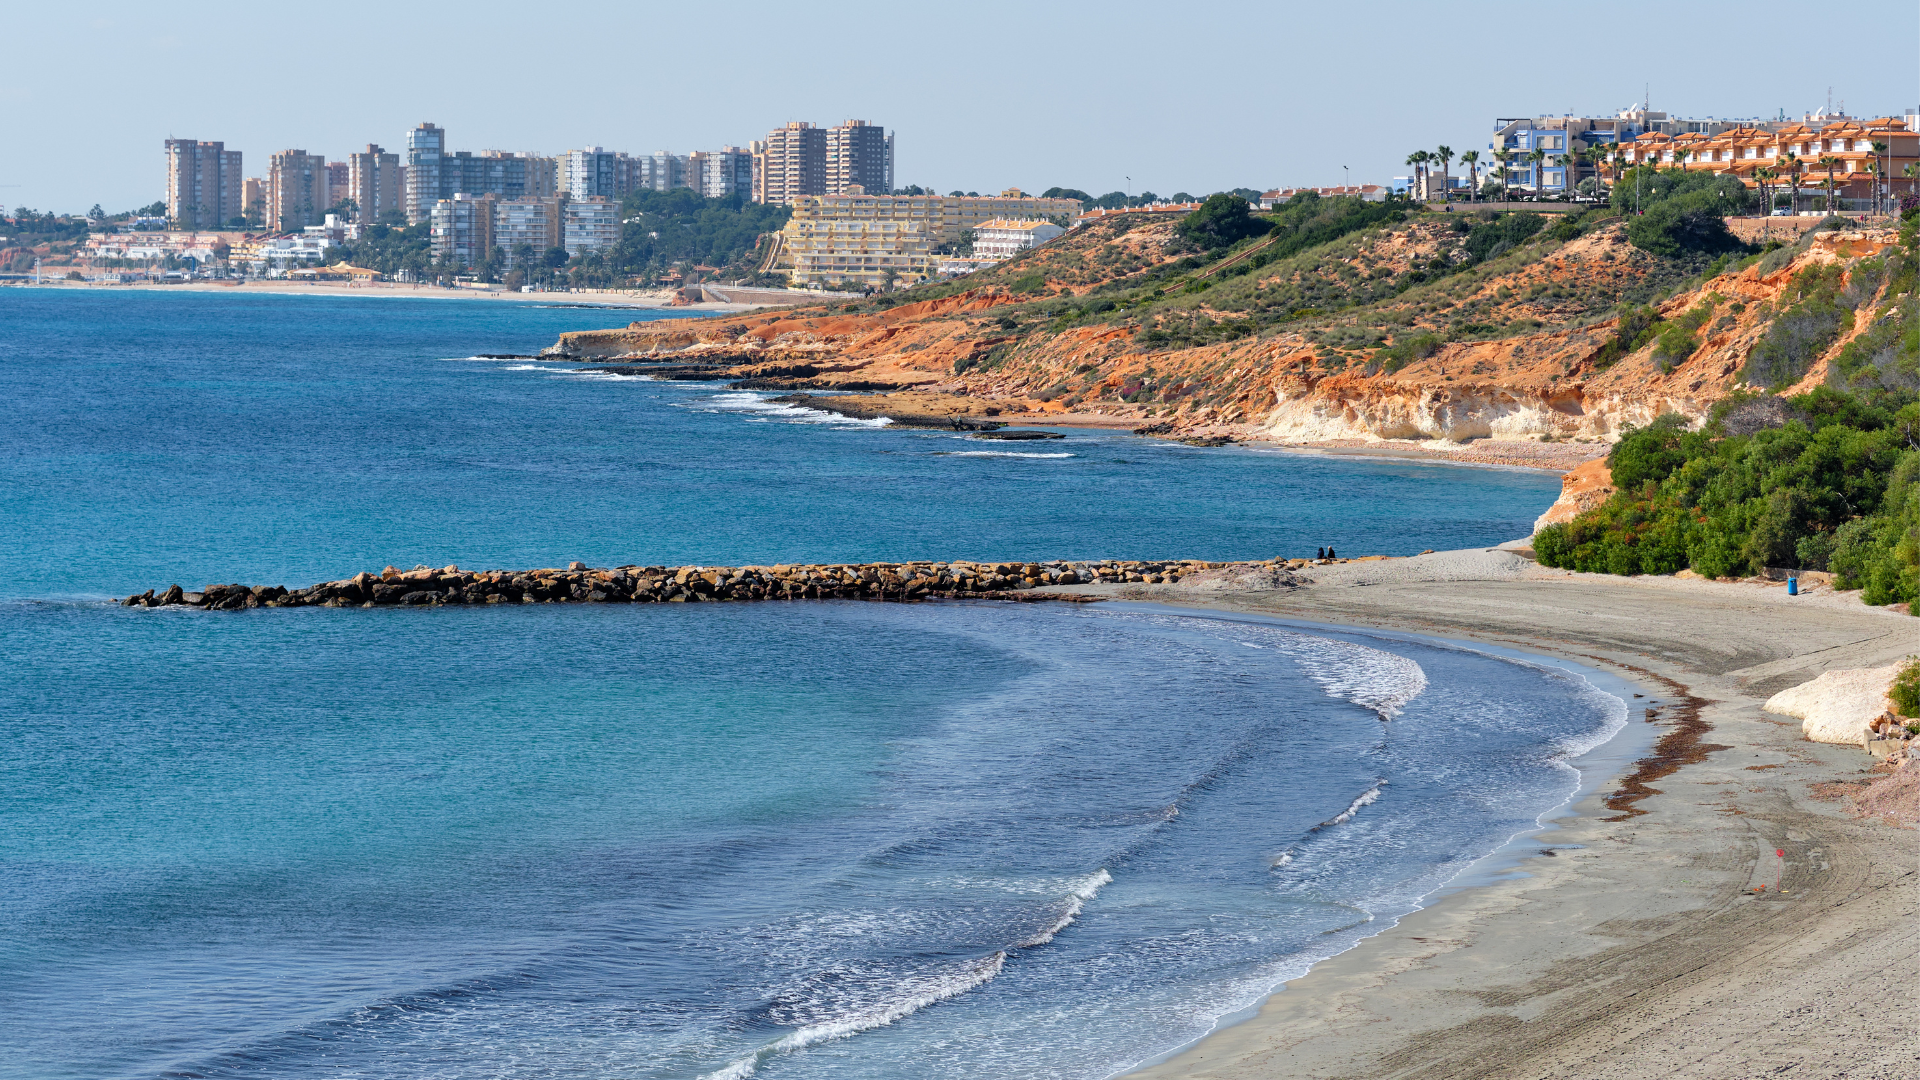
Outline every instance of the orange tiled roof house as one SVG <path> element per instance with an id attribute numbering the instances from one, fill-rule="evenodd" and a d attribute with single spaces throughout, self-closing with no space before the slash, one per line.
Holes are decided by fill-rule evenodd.
<path id="1" fill-rule="evenodd" d="M 1735 176 L 1750 188 L 1764 187 L 1771 203 L 1783 197 L 1793 198 L 1795 210 L 1827 210 L 1829 194 L 1834 201 L 1832 209 L 1866 211 L 1883 209 L 1899 196 L 1920 188 L 1920 132 L 1910 131 L 1902 120 L 1891 117 L 1864 121 L 1847 120 L 1815 129 L 1798 122 L 1773 131 L 1750 127 L 1733 128 L 1714 135 L 1647 133 L 1618 147 L 1609 164 L 1615 175 L 1627 167 L 1646 165 Z"/>

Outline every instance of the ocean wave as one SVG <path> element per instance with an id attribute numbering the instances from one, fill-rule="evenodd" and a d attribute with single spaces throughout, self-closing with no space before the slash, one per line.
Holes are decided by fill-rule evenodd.
<path id="1" fill-rule="evenodd" d="M 576 374 L 575 369 L 570 368 L 556 367 L 538 364 L 511 364 L 503 366 L 500 370 L 507 371 L 538 371 L 542 372 Z"/>
<path id="2" fill-rule="evenodd" d="M 1256 648 L 1271 647 L 1293 658 L 1329 696 L 1343 699 L 1376 712 L 1384 720 L 1390 720 L 1428 687 L 1425 671 L 1414 660 L 1386 651 L 1339 640 L 1277 630 L 1263 633 L 1264 645 L 1242 640 L 1241 644 Z"/>
<path id="3" fill-rule="evenodd" d="M 704 1076 L 702 1080 L 742 1080 L 755 1074 L 760 1065 L 772 1057 L 891 1024 L 926 1007 L 957 996 L 988 982 L 999 975 L 1008 954 L 1002 950 L 941 973 L 908 982 L 905 994 L 854 1014 L 804 1026 L 751 1052 Z"/>
<path id="4" fill-rule="evenodd" d="M 1069 452 L 1049 453 L 1017 452 L 1012 451 L 934 451 L 935 456 L 987 457 L 1031 458 L 1048 459 L 1069 458 L 1077 456 Z"/>
<path id="5" fill-rule="evenodd" d="M 750 391 L 737 391 L 715 395 L 691 406 L 708 411 L 753 414 L 756 419 L 796 423 L 830 424 L 846 429 L 876 428 L 885 427 L 893 423 L 889 417 L 860 418 L 768 400 L 766 394 Z"/>
<path id="6" fill-rule="evenodd" d="M 703 1076 L 702 1080 L 742 1080 L 755 1074 L 762 1063 L 775 1056 L 888 1025 L 929 1006 L 956 997 L 993 980 L 1000 973 L 1011 951 L 1046 945 L 1077 919 L 1088 903 L 1113 879 L 1105 868 L 1072 882 L 1057 917 L 1046 928 L 986 957 L 926 975 L 905 979 L 898 995 L 840 1017 L 804 1025 Z"/>
<path id="7" fill-rule="evenodd" d="M 614 372 L 587 370 L 573 370 L 562 372 L 563 377 L 586 380 L 599 381 L 657 381 L 652 375 L 638 374 L 626 374 Z"/>
<path id="8" fill-rule="evenodd" d="M 1389 781 L 1382 777 L 1353 800 L 1345 810 L 1308 831 L 1313 832 L 1350 821 L 1362 808 L 1375 802 L 1379 797 L 1381 788 Z"/>
<path id="9" fill-rule="evenodd" d="M 1069 894 L 1059 917 L 1046 929 L 1019 942 L 1015 948 L 1031 948 L 1051 942 L 1057 934 L 1073 923 L 1082 911 L 1086 902 L 1090 901 L 1105 884 L 1111 883 L 1112 877 L 1104 868 L 1082 880 Z"/>
<path id="10" fill-rule="evenodd" d="M 1306 832 L 1307 837 L 1328 828 L 1346 823 L 1354 818 L 1361 809 L 1376 802 L 1380 796 L 1382 788 L 1390 782 L 1385 778 L 1380 778 L 1352 800 L 1346 808 L 1338 814 L 1314 826 Z M 1268 865 L 1271 870 L 1283 869 L 1291 864 L 1299 853 L 1300 845 L 1296 843 L 1285 850 Z"/>

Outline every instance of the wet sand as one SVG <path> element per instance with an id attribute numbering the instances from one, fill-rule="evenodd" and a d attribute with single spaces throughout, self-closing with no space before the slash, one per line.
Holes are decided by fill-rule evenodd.
<path id="1" fill-rule="evenodd" d="M 1904 1077 L 1920 1076 L 1920 1047 L 1910 998 L 1920 980 L 1915 931 L 1916 832 L 1849 815 L 1810 794 L 1810 784 L 1863 777 L 1871 761 L 1860 749 L 1804 742 L 1796 722 L 1764 714 L 1759 705 L 1774 692 L 1833 668 L 1883 665 L 1920 649 L 1920 621 L 1822 590 L 1790 599 L 1781 585 L 1579 575 L 1545 569 L 1500 549 L 1308 568 L 1309 586 L 1281 593 L 1200 594 L 1179 586 L 1110 586 L 1079 590 L 1175 604 L 1426 633 L 1563 656 L 1635 680 L 1664 703 L 1656 752 L 1600 786 L 1546 834 L 1515 876 L 1452 893 L 1271 995 L 1253 1018 L 1223 1029 L 1131 1079 L 1375 1078 Z"/>

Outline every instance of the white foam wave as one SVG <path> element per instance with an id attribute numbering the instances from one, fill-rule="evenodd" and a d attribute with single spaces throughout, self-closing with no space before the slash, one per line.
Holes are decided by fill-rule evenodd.
<path id="1" fill-rule="evenodd" d="M 1019 942 L 1015 948 L 1028 948 L 1046 944 L 1052 941 L 1057 934 L 1073 923 L 1084 908 L 1085 903 L 1093 898 L 1104 885 L 1112 881 L 1111 876 L 1104 868 L 1079 882 L 1068 895 L 1061 914 L 1054 923 L 1041 932 Z"/>
<path id="2" fill-rule="evenodd" d="M 1069 458 L 1077 456 L 1069 452 L 1051 453 L 1042 453 L 1003 451 L 940 451 L 936 453 L 942 456 L 1032 458 L 1048 459 Z"/>
<path id="3" fill-rule="evenodd" d="M 555 367 L 537 364 L 511 364 L 503 366 L 500 370 L 509 371 L 534 371 L 558 373 L 574 373 L 574 369 Z"/>
<path id="4" fill-rule="evenodd" d="M 755 1074 L 760 1065 L 771 1057 L 891 1024 L 926 1007 L 957 996 L 993 980 L 1001 972 L 1010 950 L 999 950 L 986 957 L 931 975 L 907 981 L 900 996 L 849 1015 L 801 1027 L 706 1075 L 701 1080 L 742 1080 Z M 1074 921 L 1100 890 L 1114 879 L 1104 868 L 1071 883 L 1059 916 L 1046 929 L 1015 944 L 1013 950 L 1046 945 Z"/>
<path id="5" fill-rule="evenodd" d="M 1307 675 L 1331 697 L 1343 699 L 1376 712 L 1384 720 L 1390 720 L 1427 688 L 1428 680 L 1419 663 L 1400 655 L 1346 641 L 1273 630 L 1264 636 L 1276 649 L 1298 660 Z"/>
<path id="6" fill-rule="evenodd" d="M 642 374 L 629 374 L 614 372 L 586 370 L 563 371 L 563 377 L 596 381 L 656 381 L 653 376 Z"/>
<path id="7" fill-rule="evenodd" d="M 1353 800 L 1348 807 L 1339 814 L 1315 827 L 1311 832 L 1350 821 L 1358 813 L 1360 809 L 1377 801 L 1381 789 L 1389 782 L 1384 778 L 1379 780 Z"/>
<path id="8" fill-rule="evenodd" d="M 759 1066 L 771 1057 L 891 1024 L 925 1007 L 962 994 L 995 978 L 1004 966 L 1007 954 L 1003 950 L 933 977 L 919 980 L 908 988 L 908 993 L 864 1011 L 825 1022 L 803 1026 L 705 1076 L 702 1080 L 742 1080 L 755 1074 Z"/>
<path id="9" fill-rule="evenodd" d="M 770 400 L 762 393 L 750 391 L 737 391 L 715 395 L 701 404 L 714 411 L 751 414 L 753 418 L 794 423 L 830 424 L 846 428 L 878 428 L 890 425 L 892 421 L 888 417 L 868 418 L 850 417 L 822 410 L 802 407 Z"/>

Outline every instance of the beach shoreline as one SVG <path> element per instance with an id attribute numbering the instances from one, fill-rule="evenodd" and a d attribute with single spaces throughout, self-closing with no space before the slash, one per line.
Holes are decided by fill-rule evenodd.
<path id="1" fill-rule="evenodd" d="M 629 308 L 675 312 L 675 316 L 756 311 L 763 305 L 705 302 L 675 305 L 666 294 L 627 293 L 509 292 L 387 282 L 348 285 L 311 282 L 249 281 L 244 284 L 215 281 L 194 281 L 163 285 L 150 283 L 108 284 L 89 282 L 46 281 L 38 284 L 14 284 L 7 288 L 48 289 L 118 293 L 184 293 L 292 297 L 483 300 L 595 308 Z"/>
<path id="2" fill-rule="evenodd" d="M 1848 816 L 1810 786 L 1872 772 L 1860 749 L 1805 742 L 1796 723 L 1761 712 L 1767 695 L 1831 669 L 1886 664 L 1915 649 L 1909 618 L 1822 590 L 1789 599 L 1783 586 L 1576 574 L 1540 568 L 1506 551 L 1493 550 L 1311 568 L 1306 586 L 1282 592 L 1205 595 L 1177 586 L 1095 586 L 1076 590 L 1220 613 L 1264 615 L 1342 627 L 1416 633 L 1555 656 L 1657 689 L 1662 740 L 1685 727 L 1691 712 L 1710 727 L 1674 772 L 1652 754 L 1631 766 L 1637 794 L 1612 775 L 1581 796 L 1516 871 L 1467 888 L 1443 889 L 1427 905 L 1279 988 L 1251 1016 L 1227 1022 L 1197 1042 L 1125 1074 L 1131 1080 L 1376 1077 L 1728 1077 L 1792 1070 L 1795 1076 L 1912 1076 L 1920 1059 L 1909 1010 L 1894 1016 L 1882 1003 L 1903 1002 L 1918 973 L 1909 931 L 1915 880 L 1913 832 Z"/>

